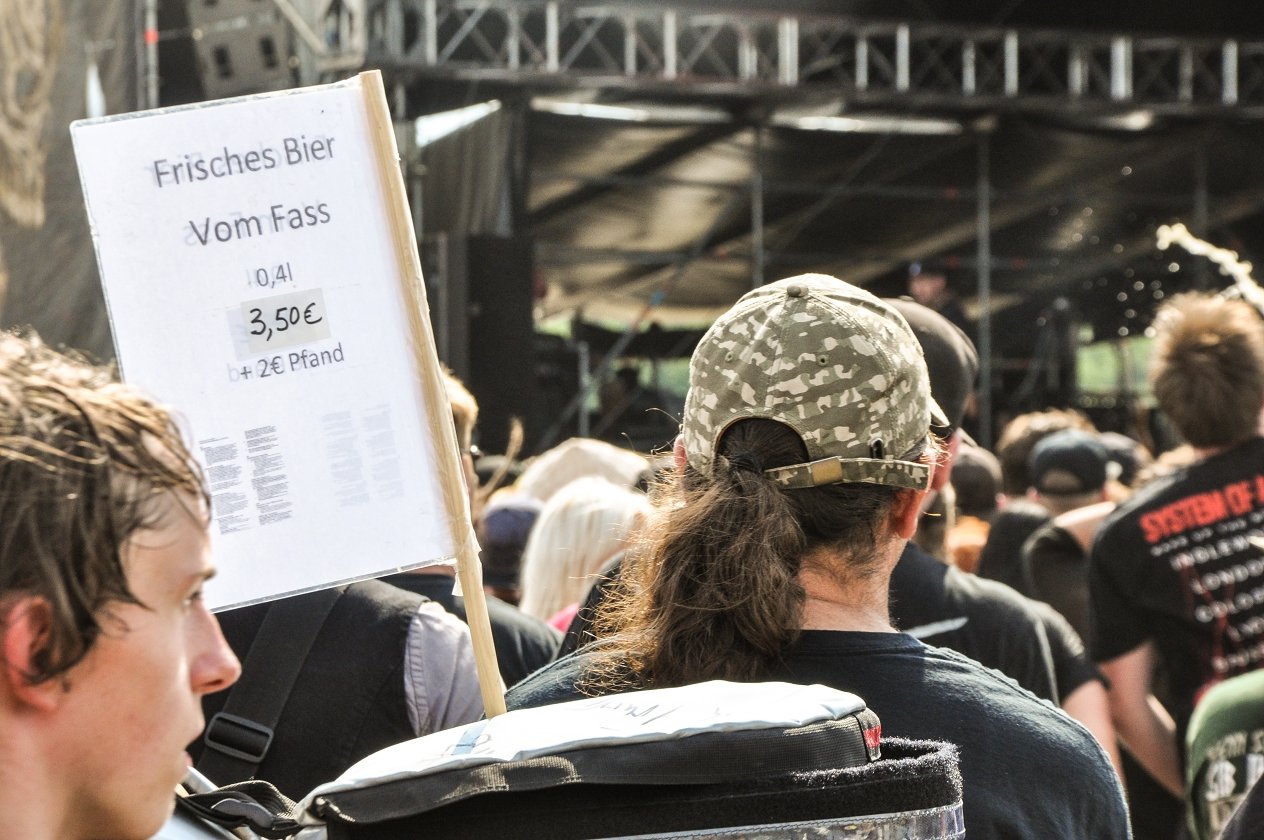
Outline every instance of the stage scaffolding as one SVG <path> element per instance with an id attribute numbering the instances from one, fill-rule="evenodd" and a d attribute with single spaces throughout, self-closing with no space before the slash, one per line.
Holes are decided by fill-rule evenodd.
<path id="1" fill-rule="evenodd" d="M 851 105 L 981 110 L 1150 109 L 1162 114 L 1193 115 L 1229 111 L 1240 117 L 1264 117 L 1264 42 L 1215 39 L 974 26 L 686 8 L 667 2 L 608 5 L 542 0 L 368 0 L 363 3 L 363 32 L 355 35 L 372 65 L 401 73 L 584 87 L 638 87 L 720 95 L 783 95 L 825 89 L 840 93 Z"/>
<path id="2" fill-rule="evenodd" d="M 778 13 L 660 2 L 586 3 L 555 0 L 273 0 L 295 27 L 308 54 L 306 80 L 327 79 L 357 63 L 382 69 L 402 109 L 409 87 L 431 81 L 504 83 L 525 92 L 516 107 L 527 107 L 532 96 L 598 97 L 604 91 L 644 101 L 746 103 L 746 113 L 770 115 L 788 107 L 835 106 L 843 114 L 940 115 L 960 120 L 977 149 L 976 179 L 962 194 L 975 205 L 975 268 L 980 311 L 980 438 L 989 444 L 994 375 L 990 318 L 994 256 L 990 247 L 999 196 L 989 178 L 990 113 L 1071 114 L 1110 120 L 1173 118 L 1264 119 L 1264 41 L 1054 29 L 1033 29 Z M 765 280 L 764 196 L 788 187 L 767 181 L 760 165 L 760 135 L 768 120 L 745 118 L 758 134 L 752 150 L 750 261 L 752 286 Z M 540 250 L 545 261 L 617 260 L 663 265 L 676 277 L 709 243 L 699 242 L 679 253 L 586 253 L 579 250 Z M 1201 232 L 1258 208 L 1258 199 L 1210 210 L 1205 178 L 1197 179 L 1190 227 Z M 653 174 L 593 176 L 593 186 L 616 188 L 619 177 L 653 180 Z M 1125 259 L 1152 246 L 1138 240 L 1117 258 Z M 817 185 L 827 195 L 848 186 Z M 1189 164 L 1205 173 L 1205 159 Z M 1091 264 L 1083 276 L 1103 267 Z"/>

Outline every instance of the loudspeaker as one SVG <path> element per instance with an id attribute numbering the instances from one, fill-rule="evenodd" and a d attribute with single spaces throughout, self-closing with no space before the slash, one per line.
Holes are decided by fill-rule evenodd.
<path id="1" fill-rule="evenodd" d="M 533 251 L 531 239 L 488 236 L 458 237 L 442 236 L 422 242 L 422 258 L 432 323 L 441 360 L 464 382 L 479 403 L 478 441 L 487 453 L 503 453 L 507 445 L 511 418 L 518 417 L 526 428 L 526 440 L 530 443 L 548 406 L 541 405 L 537 380 L 533 309 Z M 561 411 L 561 405 L 553 405 L 553 412 Z"/>
<path id="2" fill-rule="evenodd" d="M 163 105 L 249 94 L 289 88 L 293 83 L 289 62 L 290 49 L 286 25 L 272 0 L 165 0 L 159 7 L 159 52 L 160 98 Z"/>

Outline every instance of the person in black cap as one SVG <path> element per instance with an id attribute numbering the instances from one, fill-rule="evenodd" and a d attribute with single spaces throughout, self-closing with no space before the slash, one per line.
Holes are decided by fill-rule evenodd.
<path id="1" fill-rule="evenodd" d="M 1115 507 L 1107 498 L 1106 487 L 1113 466 L 1108 451 L 1094 434 L 1078 429 L 1069 429 L 1046 437 L 1033 448 L 1029 461 L 1032 486 L 1029 492 L 1032 498 L 1050 511 L 1054 518 L 1039 527 L 1025 542 L 1020 554 L 1023 594 L 1050 604 L 1082 634 L 1088 633 L 1088 585 L 1087 564 L 1088 550 L 1102 521 Z"/>
<path id="2" fill-rule="evenodd" d="M 1032 484 L 1029 493 L 1032 498 L 1047 508 L 1053 516 L 1072 510 L 1101 502 L 1106 499 L 1106 485 L 1113 466 L 1109 453 L 1096 434 L 1076 429 L 1068 429 L 1046 437 L 1036 444 L 1029 458 L 1029 472 Z"/>
<path id="3" fill-rule="evenodd" d="M 1038 696 L 1057 702 L 1056 673 L 1043 627 L 1019 595 L 1008 588 L 965 573 L 936 559 L 910 540 L 892 574 L 890 588 L 892 617 L 896 626 L 928 643 L 951 648 L 1002 672 Z M 907 298 L 886 301 L 905 318 L 922 348 L 929 373 L 932 394 L 944 412 L 948 424 L 935 428 L 946 446 L 939 469 L 932 480 L 931 492 L 937 492 L 947 485 L 961 438 L 960 423 L 964 416 L 978 370 L 977 352 L 967 337 L 946 318 Z"/>
<path id="4" fill-rule="evenodd" d="M 1118 769 L 1120 765 L 1103 682 L 1087 655 L 1080 635 L 1058 614 L 1001 583 L 981 578 L 935 559 L 910 540 L 891 576 L 890 597 L 894 625 L 928 643 L 950 648 L 1003 673 L 1037 695 L 1057 703 L 1094 733 Z M 946 452 L 931 487 L 943 487 L 950 479 L 962 436 L 960 425 L 971 398 L 978 367 L 976 350 L 966 336 L 945 318 L 910 300 L 887 301 L 905 317 L 922 347 L 929 371 L 932 394 L 943 409 L 948 425 L 935 429 L 945 440 Z"/>
<path id="5" fill-rule="evenodd" d="M 1031 598 L 1051 604 L 1082 635 L 1088 634 L 1088 551 L 1103 521 L 1116 508 L 1109 489 L 1120 473 L 1120 467 L 1097 433 L 1078 429 L 1066 429 L 1043 438 L 1033 448 L 1028 461 L 1028 470 L 1032 484 L 1028 491 L 1029 498 L 1048 510 L 1052 518 L 1040 525 L 1024 542 L 1019 554 L 1020 591 Z"/>
<path id="6" fill-rule="evenodd" d="M 973 343 L 958 326 L 931 308 L 908 298 L 886 299 L 906 319 L 923 349 L 935 397 L 950 420 L 950 425 L 936 431 L 941 434 L 948 449 L 948 468 L 927 497 L 913 542 L 930 554 L 940 559 L 946 559 L 944 544 L 945 534 L 955 523 L 955 490 L 947 478 L 964 436 L 960 423 L 972 409 L 975 379 L 978 372 L 978 357 Z"/>
<path id="7" fill-rule="evenodd" d="M 987 542 L 981 553 L 978 569 L 979 576 L 999 581 L 1017 589 L 1023 588 L 1021 568 L 1021 549 L 1026 539 L 1052 517 L 1048 509 L 1028 497 L 1031 484 L 1028 464 L 1031 451 L 1041 439 L 1064 429 L 1073 428 L 1096 431 L 1090 421 L 1081 412 L 1062 409 L 1049 409 L 1044 411 L 1025 413 L 1011 419 L 1003 428 L 996 444 L 995 451 L 1001 466 L 1003 499 L 1001 508 L 992 522 Z"/>

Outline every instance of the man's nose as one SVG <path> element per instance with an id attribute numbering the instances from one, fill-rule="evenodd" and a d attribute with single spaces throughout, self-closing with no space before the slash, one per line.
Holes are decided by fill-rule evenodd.
<path id="1" fill-rule="evenodd" d="M 194 690 L 201 694 L 213 693 L 227 688 L 237 681 L 241 673 L 241 666 L 240 662 L 225 639 L 215 616 L 207 610 L 204 617 L 205 621 L 202 650 L 195 658 L 191 667 L 191 680 Z"/>

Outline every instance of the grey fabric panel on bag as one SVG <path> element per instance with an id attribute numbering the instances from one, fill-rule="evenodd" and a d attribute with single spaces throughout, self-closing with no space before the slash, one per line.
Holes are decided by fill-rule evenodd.
<path id="1" fill-rule="evenodd" d="M 390 803 L 381 803 L 383 821 L 364 807 L 340 814 L 337 804 L 347 792 L 316 800 L 315 808 L 327 822 L 329 840 L 379 840 L 482 836 L 531 840 L 570 840 L 707 831 L 729 827 L 792 825 L 815 821 L 818 829 L 834 820 L 852 821 L 867 815 L 892 815 L 916 826 L 920 814 L 935 812 L 949 826 L 959 824 L 961 788 L 954 745 L 892 739 L 883 743 L 884 758 L 872 763 L 843 768 L 760 772 L 730 764 L 717 756 L 698 762 L 700 778 L 708 767 L 720 781 L 702 784 L 616 784 L 566 783 L 551 787 L 481 793 L 436 809 L 423 793 L 412 797 L 406 786 L 393 787 Z M 559 756 L 518 763 L 524 766 L 537 763 L 528 773 L 533 784 L 553 772 L 556 779 L 569 781 L 574 765 Z M 516 769 L 501 767 L 506 783 L 513 784 Z M 488 781 L 475 768 L 473 783 L 480 788 Z M 923 836 L 932 838 L 959 836 L 949 831 Z M 725 735 L 719 738 L 739 742 L 743 736 Z M 412 807 L 412 816 L 400 816 Z"/>
<path id="2" fill-rule="evenodd" d="M 314 804 L 317 813 L 345 822 L 377 822 L 432 810 L 482 794 L 509 791 L 522 792 L 573 784 L 656 785 L 693 785 L 735 782 L 795 772 L 838 769 L 866 765 L 871 759 L 864 740 L 864 730 L 878 726 L 877 717 L 869 709 L 844 718 L 799 727 L 759 730 L 742 733 L 706 733 L 634 747 L 619 745 L 581 749 L 522 761 L 502 763 L 402 779 L 318 798 Z"/>

